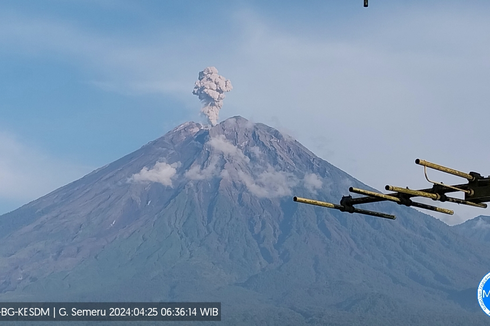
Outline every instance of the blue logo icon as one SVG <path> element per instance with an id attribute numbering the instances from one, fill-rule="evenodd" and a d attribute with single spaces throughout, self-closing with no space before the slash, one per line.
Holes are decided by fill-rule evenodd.
<path id="1" fill-rule="evenodd" d="M 478 288 L 477 296 L 480 306 L 485 313 L 490 316 L 490 280 L 489 282 L 490 277 L 490 273 L 488 273 L 481 281 Z"/>

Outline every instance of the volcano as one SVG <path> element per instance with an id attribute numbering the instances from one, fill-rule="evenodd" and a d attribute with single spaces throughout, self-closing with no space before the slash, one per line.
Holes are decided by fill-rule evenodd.
<path id="1" fill-rule="evenodd" d="M 336 202 L 350 186 L 371 189 L 346 173 L 318 157 L 291 137 L 263 124 L 251 122 L 241 117 L 232 117 L 212 127 L 192 122 L 185 123 L 136 151 L 14 211 L 0 217 L 0 300 L 8 301 L 209 301 L 222 303 L 222 325 L 488 325 L 489 319 L 478 307 L 476 291 L 481 278 L 490 271 L 490 256 L 480 244 L 456 232 L 441 221 L 410 208 L 391 203 L 369 203 L 365 208 L 397 215 L 394 221 L 294 203 L 291 197 L 296 196 Z"/>

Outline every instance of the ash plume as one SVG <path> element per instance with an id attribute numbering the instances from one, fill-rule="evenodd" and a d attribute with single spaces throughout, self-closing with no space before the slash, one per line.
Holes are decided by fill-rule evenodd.
<path id="1" fill-rule="evenodd" d="M 208 67 L 199 73 L 199 77 L 194 86 L 193 94 L 198 96 L 203 104 L 201 111 L 208 119 L 212 126 L 217 124 L 219 115 L 219 111 L 223 105 L 223 100 L 225 97 L 224 93 L 232 90 L 232 86 L 230 80 L 226 79 L 218 74 L 218 70 L 214 67 Z"/>

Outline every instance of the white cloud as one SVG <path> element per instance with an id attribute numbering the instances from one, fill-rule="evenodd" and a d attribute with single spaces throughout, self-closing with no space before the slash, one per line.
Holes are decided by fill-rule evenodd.
<path id="1" fill-rule="evenodd" d="M 257 158 L 261 157 L 262 153 L 259 147 L 257 146 L 253 146 L 249 148 L 251 153 L 255 155 Z"/>
<path id="2" fill-rule="evenodd" d="M 322 182 L 320 178 L 316 174 L 312 173 L 307 173 L 309 174 L 306 174 L 303 180 L 305 186 L 310 192 L 315 193 L 317 189 L 321 189 L 322 185 Z"/>
<path id="3" fill-rule="evenodd" d="M 238 176 L 252 194 L 258 197 L 265 198 L 272 198 L 288 196 L 292 195 L 292 189 L 299 181 L 290 173 L 280 171 L 276 171 L 270 165 L 267 170 L 259 174 L 255 179 L 248 174 L 242 171 L 238 171 Z"/>
<path id="4" fill-rule="evenodd" d="M 196 163 L 183 175 L 190 180 L 208 180 L 216 176 L 224 177 L 219 166 L 220 155 L 218 153 L 222 154 L 227 160 L 233 159 L 241 163 L 249 164 L 250 160 L 248 157 L 243 154 L 242 150 L 227 141 L 223 135 L 219 135 L 219 136 L 211 138 L 206 144 L 211 147 L 211 153 L 206 166 L 203 168 Z"/>
<path id="5" fill-rule="evenodd" d="M 180 167 L 180 162 L 172 163 L 170 165 L 164 162 L 157 162 L 153 168 L 149 169 L 145 166 L 139 173 L 132 175 L 129 179 L 129 181 L 136 182 L 157 182 L 163 185 L 173 187 L 172 180 L 176 175 L 176 168 Z"/>
<path id="6" fill-rule="evenodd" d="M 197 164 L 193 165 L 189 170 L 185 172 L 184 176 L 191 180 L 209 180 L 215 176 L 219 175 L 219 157 L 213 154 L 208 161 L 208 165 L 203 169 Z"/>
<path id="7" fill-rule="evenodd" d="M 209 145 L 216 150 L 221 152 L 226 155 L 230 157 L 233 157 L 244 161 L 248 163 L 250 160 L 248 157 L 243 154 L 242 150 L 227 141 L 224 135 L 220 135 L 217 137 L 212 137 L 208 142 Z"/>
<path id="8" fill-rule="evenodd" d="M 224 169 L 220 172 L 220 177 L 224 179 L 229 179 L 230 177 L 230 172 L 229 174 L 228 170 Z"/>

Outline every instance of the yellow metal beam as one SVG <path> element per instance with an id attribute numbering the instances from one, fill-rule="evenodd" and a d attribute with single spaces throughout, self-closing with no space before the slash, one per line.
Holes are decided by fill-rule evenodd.
<path id="1" fill-rule="evenodd" d="M 326 202 L 319 201 L 305 198 L 297 197 L 293 197 L 293 201 L 313 205 L 324 207 L 337 209 L 344 212 L 355 213 L 390 219 L 395 220 L 396 216 L 388 214 L 372 211 L 360 209 L 351 206 L 347 207 L 342 205 L 338 205 Z"/>
<path id="2" fill-rule="evenodd" d="M 388 185 L 384 188 L 389 191 L 393 191 L 406 194 L 413 196 L 420 196 L 429 198 L 440 201 L 445 202 L 445 201 L 454 203 L 466 205 L 482 208 L 487 208 L 487 204 L 481 203 L 477 203 L 457 198 L 449 197 L 444 195 L 442 196 L 436 193 L 432 193 L 421 190 L 413 190 L 406 188 L 397 187 Z"/>
<path id="3" fill-rule="evenodd" d="M 465 178 L 469 180 L 470 181 L 474 181 L 475 177 L 467 173 L 462 172 L 454 169 L 449 168 L 433 163 L 424 160 L 418 159 L 416 159 L 415 162 L 416 164 L 431 168 L 437 170 L 457 176 Z"/>
<path id="4" fill-rule="evenodd" d="M 331 203 L 315 200 L 299 197 L 295 197 L 294 196 L 293 201 L 307 204 L 331 208 L 339 209 L 344 206 L 342 206 Z"/>
<path id="5" fill-rule="evenodd" d="M 412 189 L 397 187 L 388 185 L 384 187 L 386 188 L 385 189 L 389 191 L 393 191 L 410 195 L 414 196 L 418 196 L 430 198 L 434 200 L 440 200 L 441 198 L 440 194 L 425 192 L 426 191 L 414 190 L 410 190 Z"/>

